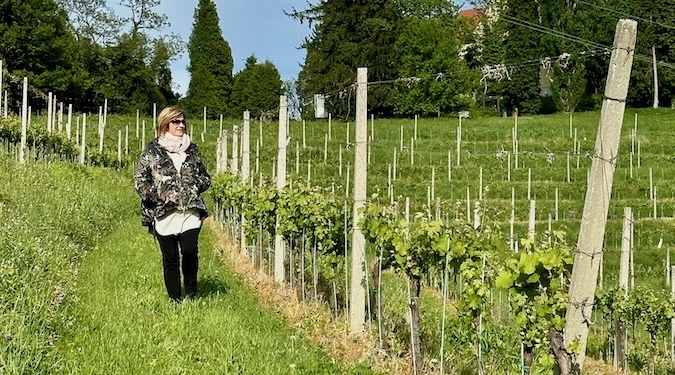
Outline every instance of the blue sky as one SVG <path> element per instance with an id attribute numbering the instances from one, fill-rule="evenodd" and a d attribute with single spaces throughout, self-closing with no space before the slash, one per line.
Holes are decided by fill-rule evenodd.
<path id="1" fill-rule="evenodd" d="M 243 68 L 247 57 L 255 55 L 259 62 L 269 60 L 275 64 L 283 80 L 296 79 L 300 70 L 300 64 L 304 61 L 305 51 L 298 48 L 310 31 L 308 24 L 302 24 L 285 15 L 284 11 L 290 12 L 293 8 L 306 9 L 308 0 L 215 0 L 224 39 L 229 43 L 234 61 L 234 74 Z M 194 12 L 198 3 L 198 0 L 162 0 L 157 11 L 166 15 L 171 25 L 164 33 L 178 33 L 186 44 L 192 29 Z M 189 74 L 187 70 L 189 59 L 186 49 L 179 59 L 172 62 L 171 67 L 175 90 L 182 94 L 186 92 L 189 82 Z M 116 4 L 120 0 L 112 0 Z"/>

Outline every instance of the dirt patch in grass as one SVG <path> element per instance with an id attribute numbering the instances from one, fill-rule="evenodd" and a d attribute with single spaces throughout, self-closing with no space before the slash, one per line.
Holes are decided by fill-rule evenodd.
<path id="1" fill-rule="evenodd" d="M 349 364 L 364 363 L 379 372 L 396 375 L 411 374 L 412 370 L 409 358 L 393 357 L 378 349 L 376 337 L 367 335 L 356 337 L 350 336 L 348 323 L 343 319 L 336 322 L 332 317 L 328 305 L 317 302 L 310 302 L 302 303 L 288 285 L 277 284 L 272 277 L 256 269 L 251 261 L 246 255 L 241 253 L 239 247 L 219 226 L 213 219 L 208 219 L 205 224 L 214 233 L 216 250 L 226 266 L 234 272 L 251 287 L 255 289 L 264 306 L 281 317 L 292 326 L 298 329 L 316 345 L 322 348 L 332 357 Z"/>

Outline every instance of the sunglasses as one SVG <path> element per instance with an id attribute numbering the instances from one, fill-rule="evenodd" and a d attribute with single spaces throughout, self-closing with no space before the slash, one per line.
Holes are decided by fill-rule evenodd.
<path id="1" fill-rule="evenodd" d="M 175 119 L 170 121 L 171 124 L 181 124 L 185 125 L 186 123 L 187 122 L 183 119 Z"/>

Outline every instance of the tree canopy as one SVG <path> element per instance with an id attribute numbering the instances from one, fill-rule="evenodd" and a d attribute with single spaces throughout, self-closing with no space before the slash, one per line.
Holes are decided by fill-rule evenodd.
<path id="1" fill-rule="evenodd" d="M 231 99 L 232 107 L 231 116 L 236 118 L 241 116 L 244 110 L 248 110 L 253 117 L 266 116 L 269 111 L 273 112 L 278 107 L 279 99 L 279 95 L 283 94 L 283 84 L 279 72 L 273 63 L 269 61 L 258 63 L 254 55 L 247 58 L 246 67 L 235 75 Z M 275 113 L 273 117 L 277 117 L 278 113 Z"/>
<path id="2" fill-rule="evenodd" d="M 286 92 L 308 117 L 312 112 L 308 106 L 316 93 L 325 95 L 327 110 L 336 117 L 351 118 L 354 114 L 356 69 L 363 66 L 368 68 L 369 112 L 381 116 L 453 116 L 462 109 L 532 113 L 594 109 L 601 104 L 616 23 L 620 17 L 639 20 L 637 42 L 627 103 L 640 108 L 657 104 L 671 107 L 675 90 L 675 49 L 669 47 L 675 43 L 675 0 L 601 0 L 555 1 L 479 0 L 481 9 L 461 13 L 455 3 L 444 0 L 309 0 L 306 9 L 293 9 L 286 15 L 311 25 L 311 33 L 301 44 L 307 52 L 298 77 L 283 84 L 273 61 L 259 62 L 251 55 L 244 69 L 233 76 L 233 54 L 220 28 L 214 0 L 198 0 L 188 47 L 191 78 L 183 104 L 190 113 L 200 113 L 205 106 L 211 118 L 224 114 L 239 117 L 245 108 L 255 116 L 277 107 L 278 94 Z M 173 85 L 170 64 L 186 47 L 176 35 L 162 34 L 168 25 L 167 17 L 157 11 L 160 0 L 121 0 L 117 13 L 103 0 L 7 0 L 0 2 L 0 55 L 14 108 L 19 102 L 21 76 L 30 78 L 33 109 L 46 107 L 46 92 L 53 92 L 58 98 L 74 104 L 79 110 L 95 111 L 106 98 L 112 112 L 150 111 L 154 102 L 161 106 L 179 101 Z"/>
<path id="3" fill-rule="evenodd" d="M 229 44 L 223 37 L 215 4 L 212 0 L 200 0 L 195 11 L 193 28 L 188 45 L 190 61 L 188 69 L 191 74 L 190 82 L 185 100 L 185 106 L 191 113 L 201 113 L 203 107 L 207 107 L 207 115 L 212 118 L 227 113 L 231 108 L 229 103 L 233 82 L 232 70 L 234 65 L 231 50 Z"/>

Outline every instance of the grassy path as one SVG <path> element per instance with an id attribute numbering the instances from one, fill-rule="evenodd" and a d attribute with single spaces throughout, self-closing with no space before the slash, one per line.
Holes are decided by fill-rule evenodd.
<path id="1" fill-rule="evenodd" d="M 97 374 L 109 373 L 122 374 L 331 374 L 371 374 L 370 370 L 362 368 L 346 368 L 323 353 L 311 347 L 289 327 L 263 309 L 249 288 L 225 269 L 213 252 L 215 235 L 205 228 L 200 239 L 200 266 L 198 299 L 173 306 L 166 295 L 161 274 L 161 261 L 157 243 L 138 225 L 137 218 L 133 217 L 121 223 L 118 229 L 100 243 L 99 248 L 89 254 L 83 264 L 78 278 L 77 297 L 69 309 L 74 316 L 73 323 L 63 334 L 57 345 L 58 367 L 60 373 Z"/>

